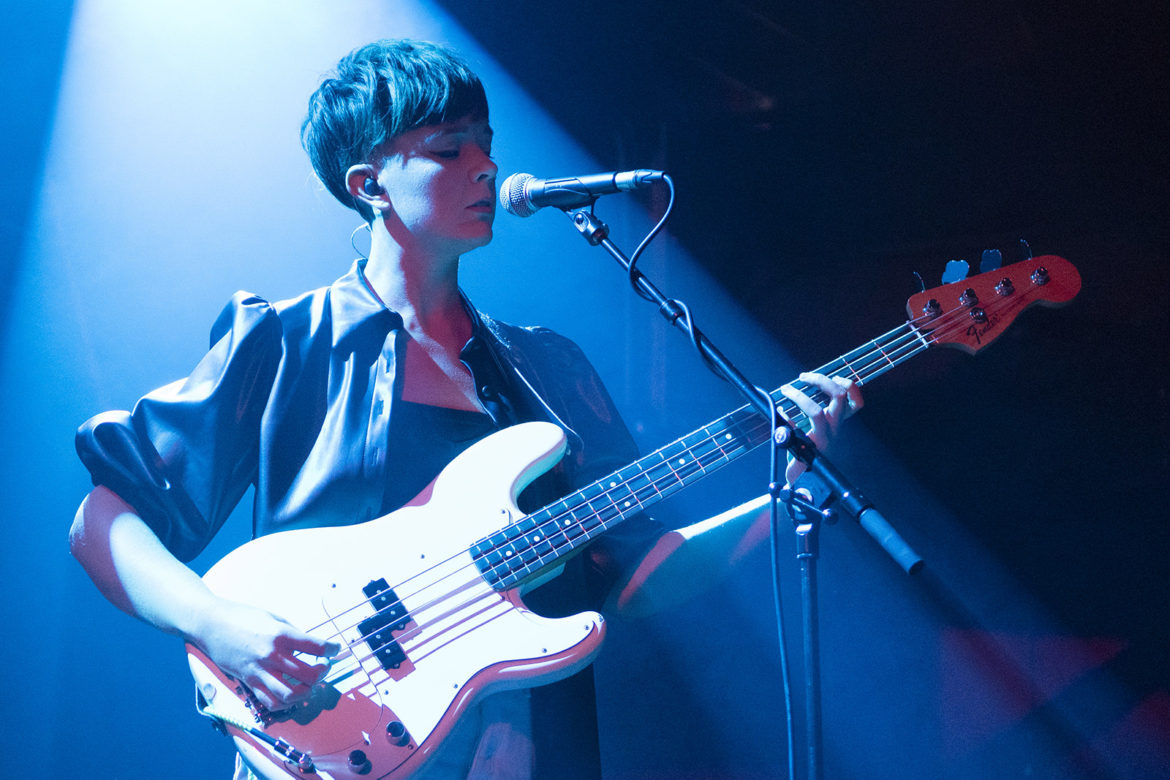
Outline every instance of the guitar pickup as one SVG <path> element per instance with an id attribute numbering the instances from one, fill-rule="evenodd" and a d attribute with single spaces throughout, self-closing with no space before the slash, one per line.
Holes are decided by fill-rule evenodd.
<path id="1" fill-rule="evenodd" d="M 374 615 L 359 623 L 358 627 L 364 641 L 378 660 L 384 670 L 397 669 L 408 659 L 399 642 L 394 637 L 394 632 L 403 630 L 410 622 L 411 618 L 405 607 L 384 579 L 370 581 L 362 590 L 376 611 Z"/>

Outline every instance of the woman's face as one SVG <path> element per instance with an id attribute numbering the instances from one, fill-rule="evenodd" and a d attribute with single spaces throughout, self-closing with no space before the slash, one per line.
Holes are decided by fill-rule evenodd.
<path id="1" fill-rule="evenodd" d="M 455 122 L 424 126 L 402 134 L 388 144 L 378 179 L 390 202 L 389 232 L 402 244 L 438 252 L 459 254 L 491 242 L 496 201 L 495 181 L 498 168 L 491 158 L 492 131 L 487 121 L 465 118 Z"/>

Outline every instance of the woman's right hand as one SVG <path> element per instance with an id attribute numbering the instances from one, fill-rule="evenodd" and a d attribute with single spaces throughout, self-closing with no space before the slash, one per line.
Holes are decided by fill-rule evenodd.
<path id="1" fill-rule="evenodd" d="M 262 705 L 275 710 L 303 700 L 328 671 L 328 659 L 340 652 L 338 644 L 311 636 L 265 610 L 221 598 L 209 590 L 200 577 L 173 556 L 132 507 L 111 490 L 98 485 L 81 504 L 70 532 L 71 551 L 107 598 L 119 608 L 169 633 L 177 634 L 199 647 L 220 669 L 251 688 Z"/>
<path id="2" fill-rule="evenodd" d="M 222 671 L 248 686 L 261 704 L 270 709 L 280 709 L 307 699 L 315 685 L 323 679 L 330 666 L 329 660 L 341 651 L 338 643 L 319 639 L 298 629 L 286 621 L 262 609 L 237 602 L 219 599 L 208 611 L 194 635 L 189 637 Z"/>

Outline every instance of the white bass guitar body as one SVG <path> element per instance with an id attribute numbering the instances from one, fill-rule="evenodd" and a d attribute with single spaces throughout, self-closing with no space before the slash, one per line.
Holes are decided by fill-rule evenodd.
<path id="1" fill-rule="evenodd" d="M 341 643 L 343 651 L 307 703 L 288 710 L 267 712 L 242 685 L 223 673 L 196 648 L 188 645 L 190 667 L 208 713 L 225 724 L 252 770 L 265 780 L 292 777 L 325 779 L 406 776 L 425 764 L 472 701 L 494 690 L 533 686 L 564 678 L 588 665 L 598 652 L 605 631 L 601 615 L 590 612 L 559 619 L 544 618 L 524 608 L 517 588 L 495 589 L 482 576 L 469 550 L 477 540 L 523 517 L 514 501 L 521 489 L 559 460 L 566 444 L 561 429 L 549 423 L 527 423 L 502 430 L 471 447 L 446 467 L 424 495 L 396 512 L 360 525 L 286 531 L 252 540 L 218 562 L 203 579 L 219 595 L 265 608 L 317 637 Z"/>

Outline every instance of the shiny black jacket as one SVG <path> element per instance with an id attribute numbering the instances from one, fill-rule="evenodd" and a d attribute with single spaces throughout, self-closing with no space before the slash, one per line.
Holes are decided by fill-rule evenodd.
<path id="1" fill-rule="evenodd" d="M 368 287 L 361 260 L 334 284 L 273 305 L 249 293 L 237 293 L 213 325 L 210 351 L 188 377 L 147 394 L 131 412 L 111 411 L 90 419 L 77 431 L 76 446 L 95 483 L 107 486 L 135 508 L 173 554 L 190 561 L 206 546 L 250 485 L 255 485 L 254 536 L 296 527 L 343 525 L 365 521 L 395 508 L 382 505 L 395 443 L 389 440 L 390 420 L 400 396 L 407 336 L 401 318 L 383 305 Z M 548 501 L 637 458 L 636 448 L 598 376 L 575 344 L 546 328 L 523 328 L 492 320 L 468 305 L 474 331 L 461 356 L 472 371 L 484 405 L 500 427 L 522 420 L 548 420 L 565 429 L 570 450 L 560 465 L 542 481 Z M 598 560 L 628 561 L 658 532 L 651 522 L 631 521 L 603 539 Z"/>

